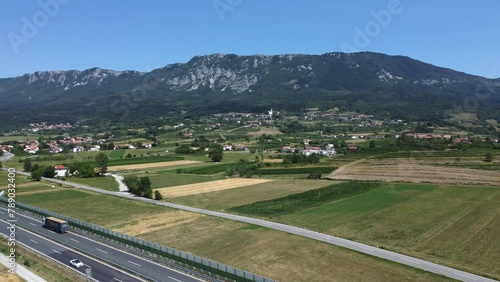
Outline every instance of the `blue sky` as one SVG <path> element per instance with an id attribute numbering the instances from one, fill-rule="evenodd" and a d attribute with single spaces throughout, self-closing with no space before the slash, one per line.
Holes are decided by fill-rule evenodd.
<path id="1" fill-rule="evenodd" d="M 147 71 L 171 63 L 186 62 L 193 56 L 214 53 L 233 53 L 243 55 L 296 53 L 319 54 L 336 51 L 370 51 L 407 56 L 429 63 L 491 78 L 500 78 L 500 1 L 492 0 L 471 1 L 457 0 L 361 0 L 355 1 L 315 0 L 175 0 L 123 1 L 113 0 L 102 1 L 94 0 L 0 1 L 0 77 L 11 77 L 40 70 L 81 70 L 98 66 L 106 69 Z"/>

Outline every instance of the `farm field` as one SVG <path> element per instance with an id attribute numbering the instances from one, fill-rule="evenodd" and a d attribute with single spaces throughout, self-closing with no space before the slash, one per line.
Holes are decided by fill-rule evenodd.
<path id="1" fill-rule="evenodd" d="M 53 186 L 57 188 L 58 187 L 51 183 L 43 182 L 28 182 L 30 183 L 16 184 L 16 195 L 46 191 L 52 191 L 57 190 L 51 187 Z"/>
<path id="2" fill-rule="evenodd" d="M 105 226 L 121 224 L 137 220 L 164 213 L 168 209 L 162 207 L 116 197 L 90 192 L 72 189 L 73 188 L 62 188 L 58 192 L 23 195 L 17 195 L 16 200 L 32 205 L 86 221 Z"/>
<path id="3" fill-rule="evenodd" d="M 167 245 L 244 269 L 257 272 L 265 276 L 281 281 L 417 281 L 450 281 L 445 278 L 388 262 L 319 242 L 251 225 L 208 217 L 202 217 L 185 224 L 141 234 L 139 237 Z M 307 265 L 307 268 L 295 267 L 298 265 Z"/>
<path id="4" fill-rule="evenodd" d="M 268 200 L 323 187 L 333 184 L 335 182 L 324 180 L 313 180 L 281 179 L 254 185 L 219 191 L 204 193 L 193 195 L 170 198 L 167 201 L 180 204 L 214 210 L 226 210 L 230 208 L 255 202 Z"/>
<path id="5" fill-rule="evenodd" d="M 258 137 L 264 134 L 269 135 L 275 135 L 284 134 L 276 128 L 272 127 L 266 128 L 268 127 L 259 127 L 259 130 L 257 131 L 250 131 L 246 134 L 253 137 Z"/>
<path id="6" fill-rule="evenodd" d="M 500 189 L 495 187 L 481 186 L 465 186 L 426 184 L 403 184 L 377 183 L 380 187 L 358 195 L 285 214 L 272 216 L 273 220 L 373 245 L 377 245 L 391 250 L 422 258 L 431 261 L 498 279 L 500 275 L 500 265 L 490 263 L 494 261 L 500 261 L 500 243 L 497 239 L 500 233 Z M 280 202 L 268 201 L 267 210 L 272 210 L 272 205 L 284 205 Z"/>
<path id="7" fill-rule="evenodd" d="M 222 179 L 224 177 L 217 175 L 195 175 L 187 174 L 165 173 L 139 173 L 141 174 L 134 174 L 139 177 L 143 177 L 145 176 L 149 177 L 153 188 L 154 189 L 177 186 L 182 185 L 213 181 Z"/>
<path id="8" fill-rule="evenodd" d="M 33 195 L 19 196 L 19 200 L 24 202 L 83 220 L 120 230 L 139 237 L 251 271 L 282 281 L 344 281 L 348 280 L 361 281 L 451 281 L 443 277 L 357 253 L 316 241 L 242 223 L 185 212 L 95 193 L 66 189 L 56 193 L 51 193 L 51 197 L 44 195 Z M 307 272 L 295 265 L 308 265 Z M 57 204 L 63 200 L 65 205 Z M 337 267 L 330 267 L 333 263 Z"/>
<path id="9" fill-rule="evenodd" d="M 67 178 L 66 181 L 81 184 L 99 188 L 110 191 L 119 191 L 118 184 L 115 179 L 109 176 L 105 176 L 103 177 L 83 178 L 73 177 Z"/>
<path id="10" fill-rule="evenodd" d="M 259 184 L 271 181 L 267 179 L 259 179 L 237 178 L 229 178 L 231 179 L 219 180 L 214 181 L 192 184 L 182 185 L 178 186 L 161 188 L 155 189 L 158 191 L 165 197 L 170 198 L 190 195 L 194 195 L 202 193 L 214 192 L 228 189 L 232 189 L 240 187 L 252 185 Z"/>
<path id="11" fill-rule="evenodd" d="M 365 159 L 338 169 L 326 177 L 339 180 L 374 180 L 392 182 L 404 181 L 405 182 L 416 182 L 460 184 L 473 184 L 500 185 L 500 173 L 496 171 L 482 170 L 462 168 L 455 168 L 431 165 L 425 164 L 416 159 L 410 158 L 392 158 L 388 159 Z"/>
<path id="12" fill-rule="evenodd" d="M 176 160 L 172 161 L 158 162 L 151 163 L 131 164 L 127 165 L 123 165 L 109 166 L 108 169 L 109 171 L 126 170 L 130 170 L 145 169 L 154 168 L 165 167 L 183 165 L 198 163 L 200 163 L 198 161 L 186 160 L 182 160 L 174 161 Z"/>
<path id="13" fill-rule="evenodd" d="M 9 172 L 1 170 L 3 171 L 0 171 L 0 188 L 6 188 L 7 186 L 10 182 L 8 182 L 8 173 Z M 17 175 L 16 174 L 15 180 L 15 184 L 18 185 L 24 183 L 30 183 L 31 181 L 27 176 Z"/>

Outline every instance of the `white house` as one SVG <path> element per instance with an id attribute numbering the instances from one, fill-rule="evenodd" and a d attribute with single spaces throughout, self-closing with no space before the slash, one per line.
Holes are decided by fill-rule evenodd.
<path id="1" fill-rule="evenodd" d="M 54 176 L 59 177 L 65 177 L 68 171 L 68 170 L 65 166 L 61 165 L 56 165 L 55 168 L 56 175 Z"/>
<path id="2" fill-rule="evenodd" d="M 100 145 L 92 145 L 90 149 L 90 151 L 100 151 L 101 147 Z"/>
<path id="3" fill-rule="evenodd" d="M 233 147 L 232 145 L 224 144 L 223 146 L 223 150 L 226 151 L 230 151 L 234 148 Z"/>
<path id="4" fill-rule="evenodd" d="M 84 151 L 84 147 L 82 146 L 75 146 L 73 149 L 73 153 L 78 153 Z"/>

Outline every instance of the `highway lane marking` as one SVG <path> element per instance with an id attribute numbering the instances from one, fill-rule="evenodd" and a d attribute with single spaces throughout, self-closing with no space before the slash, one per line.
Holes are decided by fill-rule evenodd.
<path id="1" fill-rule="evenodd" d="M 131 261 L 127 261 L 130 263 L 138 266 L 141 267 L 141 265 L 137 263 Z"/>
<path id="2" fill-rule="evenodd" d="M 107 254 L 108 252 L 105 251 L 98 248 L 95 249 L 99 251 Z"/>
<path id="3" fill-rule="evenodd" d="M 174 278 L 170 276 L 166 276 L 169 278 L 175 281 L 182 282 L 181 280 Z"/>
<path id="4" fill-rule="evenodd" d="M 29 224 L 35 226 L 37 226 L 35 224 L 30 222 Z"/>
<path id="5" fill-rule="evenodd" d="M 29 240 L 33 242 L 37 244 L 38 244 L 38 242 L 32 239 Z"/>
<path id="6" fill-rule="evenodd" d="M 123 281 L 114 277 L 113 278 L 113 279 L 119 282 L 123 282 Z"/>
<path id="7" fill-rule="evenodd" d="M 75 239 L 71 238 L 69 239 L 73 241 L 74 241 L 78 243 L 79 243 L 79 241 Z"/>
<path id="8" fill-rule="evenodd" d="M 56 250 L 52 249 L 52 251 L 56 253 L 60 254 L 62 253 Z"/>
<path id="9" fill-rule="evenodd" d="M 132 275 L 105 262 L 96 259 L 89 256 L 70 247 L 62 245 L 61 243 L 44 238 L 39 235 L 32 232 L 22 227 L 17 227 L 22 231 L 37 237 L 51 244 L 53 244 L 71 251 L 76 253 L 90 260 L 92 260 L 100 264 L 110 268 L 129 277 L 131 277 L 137 280 L 138 278 Z M 67 264 L 60 261 L 35 249 L 33 251 L 52 260 L 53 261 L 67 267 Z M 31 247 L 21 242 L 17 242 L 20 244 L 28 248 L 32 248 Z M 73 268 L 69 268 L 78 273 L 82 273 L 78 270 Z M 0 219 L 0 222 L 7 224 L 9 224 L 5 221 Z M 146 280 L 140 279 L 137 281 L 144 281 Z M 203 281 L 198 279 L 197 279 L 197 281 Z M 192 277 L 186 274 L 184 274 L 187 276 Z M 170 270 L 172 269 L 166 268 Z M 176 270 L 171 270 L 174 271 Z M 92 280 L 95 281 L 97 280 Z"/>

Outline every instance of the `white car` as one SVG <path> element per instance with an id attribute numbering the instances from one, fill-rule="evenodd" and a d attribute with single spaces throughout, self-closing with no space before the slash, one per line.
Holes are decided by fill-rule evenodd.
<path id="1" fill-rule="evenodd" d="M 70 265 L 76 268 L 79 268 L 84 266 L 84 265 L 80 260 L 76 259 L 72 259 L 71 261 L 70 259 Z"/>

